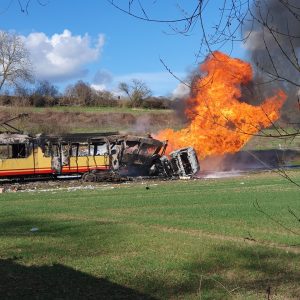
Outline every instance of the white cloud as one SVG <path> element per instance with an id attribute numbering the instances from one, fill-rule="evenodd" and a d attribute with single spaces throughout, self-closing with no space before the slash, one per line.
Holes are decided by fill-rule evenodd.
<path id="1" fill-rule="evenodd" d="M 105 41 L 104 36 L 100 33 L 97 40 L 93 42 L 88 34 L 74 36 L 69 30 L 65 29 L 61 34 L 56 33 L 48 37 L 44 32 L 34 32 L 23 38 L 27 48 L 31 54 L 37 79 L 59 82 L 74 78 L 82 77 L 88 72 L 86 66 L 87 64 L 98 60 Z"/>

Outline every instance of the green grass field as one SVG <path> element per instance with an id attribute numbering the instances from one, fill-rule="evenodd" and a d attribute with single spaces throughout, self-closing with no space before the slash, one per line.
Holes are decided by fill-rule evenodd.
<path id="1" fill-rule="evenodd" d="M 5 106 L 0 106 L 0 110 L 15 113 L 32 113 L 55 112 L 74 112 L 79 113 L 77 112 L 84 113 L 130 113 L 134 115 L 141 115 L 146 114 L 150 112 L 156 114 L 168 114 L 172 112 L 172 110 L 166 109 L 148 109 L 138 108 L 116 107 L 111 107 L 89 106 L 64 106 L 42 107 L 27 107 Z"/>
<path id="2" fill-rule="evenodd" d="M 65 190 L 7 193 L 0 195 L 0 299 L 197 299 L 266 299 L 268 288 L 271 293 L 271 299 L 300 299 L 300 234 L 299 221 L 289 213 L 288 208 L 300 216 L 300 189 L 275 174 L 261 173 L 228 179 L 134 183 L 113 185 L 99 184 L 90 190 Z M 257 210 L 253 204 L 257 201 L 265 212 L 299 235 L 293 234 Z M 292 172 L 291 177 L 300 183 L 300 172 Z M 40 229 L 34 233 L 29 231 L 34 227 Z"/>
<path id="3" fill-rule="evenodd" d="M 277 149 L 285 150 L 289 149 L 300 150 L 300 134 L 294 136 L 290 138 L 279 137 L 281 135 L 297 133 L 297 129 L 289 128 L 285 128 L 285 133 L 281 130 L 278 131 L 274 129 L 265 129 L 261 132 L 256 135 L 258 136 L 253 136 L 249 142 L 243 147 L 243 150 L 256 150 Z M 271 137 L 267 136 L 271 134 Z"/>

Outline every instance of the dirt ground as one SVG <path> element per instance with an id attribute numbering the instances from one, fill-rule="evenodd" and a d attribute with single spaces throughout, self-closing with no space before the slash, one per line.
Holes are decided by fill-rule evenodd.
<path id="1" fill-rule="evenodd" d="M 15 192 L 35 192 L 33 191 L 42 192 L 48 192 L 62 190 L 68 191 L 83 190 L 105 189 L 112 189 L 118 187 L 122 185 L 137 184 L 141 184 L 147 186 L 160 182 L 164 182 L 170 180 L 175 180 L 173 179 L 164 179 L 160 178 L 154 179 L 148 179 L 140 177 L 135 178 L 130 180 L 125 180 L 117 182 L 83 182 L 80 177 L 76 178 L 69 178 L 65 178 L 55 179 L 44 178 L 36 179 L 28 179 L 20 181 L 14 180 L 15 181 L 4 180 L 0 180 L 0 193 Z"/>

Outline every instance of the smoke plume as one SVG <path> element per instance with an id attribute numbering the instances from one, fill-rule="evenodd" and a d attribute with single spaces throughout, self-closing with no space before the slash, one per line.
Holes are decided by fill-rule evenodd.
<path id="1" fill-rule="evenodd" d="M 283 113 L 283 117 L 290 121 L 295 118 L 299 119 L 299 112 L 295 109 L 297 105 L 297 99 L 300 87 L 300 68 L 299 64 L 300 54 L 300 9 L 299 0 L 270 0 L 266 1 L 254 0 L 250 12 L 250 21 L 243 26 L 243 35 L 246 40 L 245 44 L 251 60 L 256 68 L 256 74 L 253 86 L 245 86 L 242 101 L 248 102 L 255 101 L 266 96 L 275 88 L 283 88 L 288 95 L 288 100 L 285 105 Z"/>

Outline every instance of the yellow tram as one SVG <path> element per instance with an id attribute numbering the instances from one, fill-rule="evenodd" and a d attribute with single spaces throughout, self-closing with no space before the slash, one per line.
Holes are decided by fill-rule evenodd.
<path id="1" fill-rule="evenodd" d="M 86 175 L 113 171 L 117 171 L 127 175 L 149 175 L 151 167 L 155 161 L 163 155 L 167 144 L 150 137 L 141 137 L 126 135 L 120 135 L 117 133 L 110 133 L 72 134 L 57 136 L 38 135 L 33 137 L 25 134 L 15 133 L 2 133 L 0 136 L 0 177 L 14 177 L 46 175 L 82 174 Z M 93 179 L 90 175 L 89 180 Z"/>
<path id="2" fill-rule="evenodd" d="M 163 142 L 155 139 L 149 135 L 145 136 L 122 135 L 117 132 L 99 133 L 67 134 L 57 136 L 40 134 L 35 136 L 25 134 L 8 123 L 14 120 L 27 115 L 22 114 L 5 122 L 0 123 L 5 132 L 0 132 L 0 178 L 18 178 L 44 176 L 70 175 L 74 174 L 81 175 L 85 181 L 107 180 L 127 176 L 152 176 L 169 177 L 194 176 L 200 169 L 196 153 L 192 147 L 183 148 L 170 153 L 169 158 L 164 155 L 167 147 L 167 141 Z"/>

